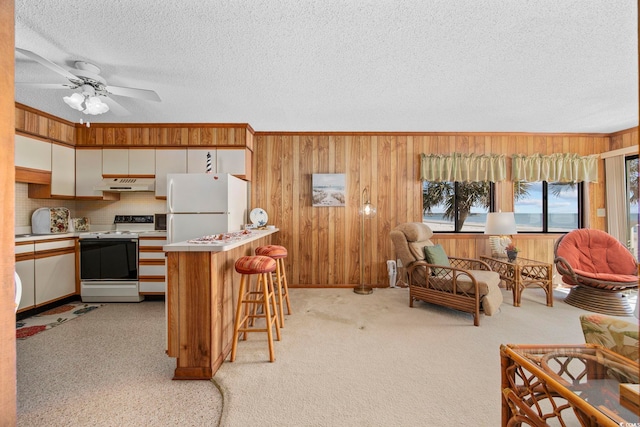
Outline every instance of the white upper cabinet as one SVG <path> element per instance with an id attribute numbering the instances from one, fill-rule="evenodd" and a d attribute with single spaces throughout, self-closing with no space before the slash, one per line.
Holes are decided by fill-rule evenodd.
<path id="1" fill-rule="evenodd" d="M 102 160 L 102 175 L 128 176 L 133 175 L 144 175 L 151 176 L 155 175 L 155 149 L 103 149 Z"/>
<path id="2" fill-rule="evenodd" d="M 129 149 L 129 175 L 146 175 L 155 176 L 155 163 L 156 149 Z"/>
<path id="3" fill-rule="evenodd" d="M 240 149 L 218 149 L 216 159 L 217 173 L 227 173 L 235 175 L 245 175 L 246 173 L 245 148 Z"/>
<path id="4" fill-rule="evenodd" d="M 166 196 L 167 182 L 167 174 L 172 173 L 187 173 L 187 149 L 157 149 L 155 157 L 155 197 L 161 197 Z"/>
<path id="5" fill-rule="evenodd" d="M 210 154 L 211 158 L 211 172 L 216 173 L 215 169 L 216 167 L 216 154 L 217 150 L 214 148 L 187 148 L 187 173 L 207 173 L 207 154 Z"/>
<path id="6" fill-rule="evenodd" d="M 102 191 L 93 190 L 93 187 L 102 181 L 102 162 L 103 149 L 80 149 L 76 151 L 76 197 L 103 197 Z"/>
<path id="7" fill-rule="evenodd" d="M 207 154 L 211 154 L 211 173 L 228 173 L 234 175 L 245 175 L 247 171 L 246 163 L 246 150 L 243 148 L 239 149 L 223 148 L 187 148 L 187 173 L 207 173 Z"/>
<path id="8" fill-rule="evenodd" d="M 55 143 L 51 145 L 51 196 L 75 196 L 75 148 L 61 145 Z"/>
<path id="9" fill-rule="evenodd" d="M 102 149 L 102 175 L 117 175 L 121 176 L 129 174 L 129 149 Z"/>
<path id="10" fill-rule="evenodd" d="M 51 171 L 52 163 L 52 154 L 51 143 L 44 141 L 19 135 L 15 135 L 15 166 L 46 171 Z"/>

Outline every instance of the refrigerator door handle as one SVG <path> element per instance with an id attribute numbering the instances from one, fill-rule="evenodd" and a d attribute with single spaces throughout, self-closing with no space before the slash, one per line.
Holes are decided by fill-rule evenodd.
<path id="1" fill-rule="evenodd" d="M 168 215 L 167 218 L 167 231 L 168 243 L 174 243 L 173 240 L 173 236 L 175 235 L 174 228 L 173 230 L 174 224 L 173 215 Z"/>
<path id="2" fill-rule="evenodd" d="M 169 213 L 173 213 L 173 179 L 172 179 L 168 181 L 167 197 L 168 205 L 168 209 Z"/>

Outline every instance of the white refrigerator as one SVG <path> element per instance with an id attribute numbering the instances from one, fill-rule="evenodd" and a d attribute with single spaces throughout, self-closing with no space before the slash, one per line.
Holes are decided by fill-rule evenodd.
<path id="1" fill-rule="evenodd" d="M 203 236 L 241 230 L 246 222 L 248 203 L 247 182 L 229 174 L 167 174 L 167 235 L 168 243 L 179 242 Z"/>

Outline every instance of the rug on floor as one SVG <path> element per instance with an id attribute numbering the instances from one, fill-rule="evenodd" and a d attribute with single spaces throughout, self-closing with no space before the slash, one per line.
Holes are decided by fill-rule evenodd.
<path id="1" fill-rule="evenodd" d="M 65 304 L 51 309 L 34 316 L 26 318 L 16 322 L 16 339 L 25 339 L 45 330 L 52 328 L 98 308 L 104 304 L 90 304 L 79 302 Z"/>

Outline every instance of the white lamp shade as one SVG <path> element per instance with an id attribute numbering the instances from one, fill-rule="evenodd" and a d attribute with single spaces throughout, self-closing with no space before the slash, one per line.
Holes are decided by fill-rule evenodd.
<path id="1" fill-rule="evenodd" d="M 484 234 L 495 235 L 508 235 L 517 234 L 517 231 L 514 213 L 512 212 L 492 212 L 487 214 L 487 218 L 485 227 Z"/>

